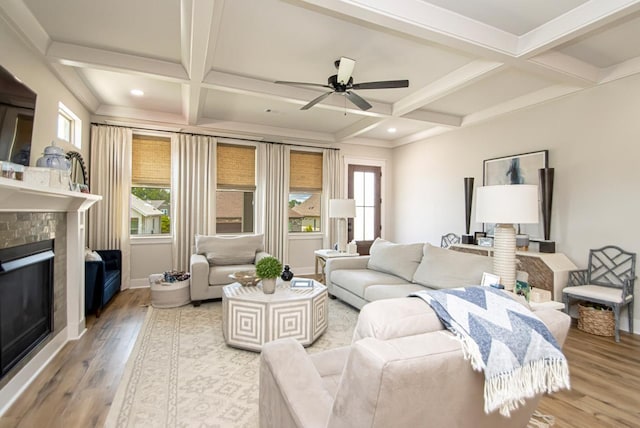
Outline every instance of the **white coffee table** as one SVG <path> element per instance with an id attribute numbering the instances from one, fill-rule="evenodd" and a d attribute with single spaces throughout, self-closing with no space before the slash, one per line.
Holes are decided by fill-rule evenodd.
<path id="1" fill-rule="evenodd" d="M 238 282 L 223 287 L 223 333 L 225 341 L 229 346 L 260 352 L 263 344 L 276 339 L 288 337 L 296 339 L 304 346 L 310 345 L 327 330 L 328 298 L 327 288 L 317 281 L 313 281 L 313 288 L 290 288 L 289 283 L 278 279 L 275 294 L 264 294 L 260 285 L 256 286 L 241 286 Z"/>

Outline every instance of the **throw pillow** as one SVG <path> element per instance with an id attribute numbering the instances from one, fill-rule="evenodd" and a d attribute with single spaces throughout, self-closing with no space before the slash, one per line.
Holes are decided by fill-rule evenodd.
<path id="1" fill-rule="evenodd" d="M 100 255 L 95 251 L 93 251 L 89 248 L 85 248 L 85 261 L 101 261 L 102 259 Z"/>
<path id="2" fill-rule="evenodd" d="M 196 235 L 196 252 L 199 254 L 204 254 L 211 265 L 225 265 L 252 264 L 255 260 L 256 252 L 263 251 L 263 234 L 258 235 L 226 236 L 210 236 Z"/>
<path id="3" fill-rule="evenodd" d="M 368 263 L 368 268 L 378 271 L 395 275 L 400 277 L 410 282 L 422 258 L 423 244 L 398 244 L 377 238 L 372 245 L 370 251 L 370 257 Z"/>
<path id="4" fill-rule="evenodd" d="M 493 259 L 490 257 L 468 253 L 464 253 L 453 250 L 436 247 L 426 242 L 424 246 L 424 256 L 414 275 L 414 282 L 427 287 L 436 289 L 447 288 L 453 288 L 480 284 L 483 272 L 493 273 Z"/>

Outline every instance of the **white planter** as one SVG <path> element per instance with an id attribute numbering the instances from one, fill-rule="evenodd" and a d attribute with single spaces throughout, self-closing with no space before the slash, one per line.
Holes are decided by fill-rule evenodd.
<path id="1" fill-rule="evenodd" d="M 265 278 L 261 280 L 262 284 L 262 288 L 264 293 L 267 294 L 272 294 L 275 292 L 276 284 L 276 278 Z"/>

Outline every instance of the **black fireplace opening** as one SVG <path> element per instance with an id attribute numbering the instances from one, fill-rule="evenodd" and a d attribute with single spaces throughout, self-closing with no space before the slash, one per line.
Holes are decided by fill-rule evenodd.
<path id="1" fill-rule="evenodd" d="M 4 377 L 14 366 L 50 334 L 53 328 L 53 304 L 54 240 L 46 240 L 3 249 L 0 250 L 0 378 Z"/>

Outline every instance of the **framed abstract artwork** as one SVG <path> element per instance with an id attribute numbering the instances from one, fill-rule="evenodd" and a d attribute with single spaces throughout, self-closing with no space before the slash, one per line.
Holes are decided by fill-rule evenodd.
<path id="1" fill-rule="evenodd" d="M 483 186 L 497 185 L 539 184 L 539 178 L 538 171 L 539 169 L 548 167 L 548 150 L 543 150 L 539 151 L 500 157 L 484 160 L 483 165 Z M 527 234 L 533 239 L 543 237 L 542 226 L 541 220 L 539 224 L 524 224 L 519 227 L 516 224 L 516 229 L 522 233 Z M 485 223 L 483 229 L 488 236 L 493 236 L 494 232 L 495 224 L 489 223 Z"/>

